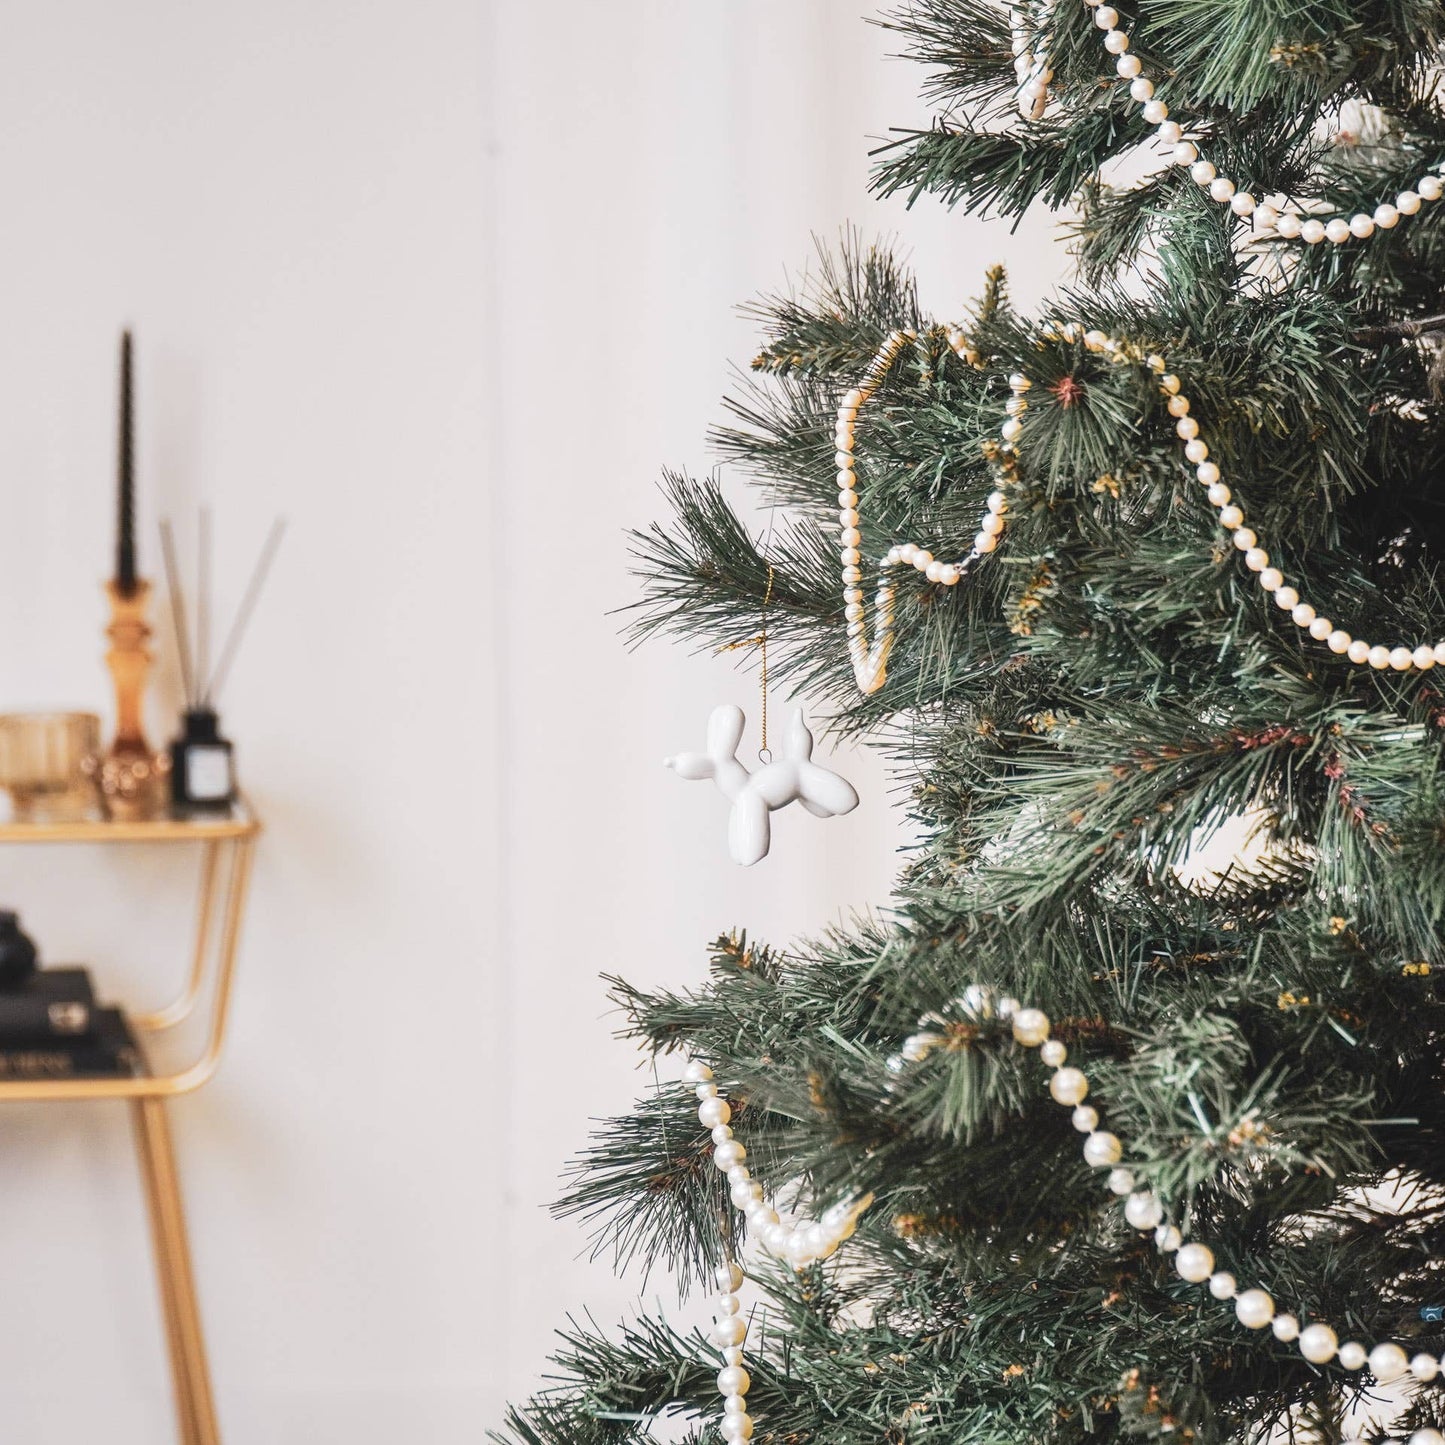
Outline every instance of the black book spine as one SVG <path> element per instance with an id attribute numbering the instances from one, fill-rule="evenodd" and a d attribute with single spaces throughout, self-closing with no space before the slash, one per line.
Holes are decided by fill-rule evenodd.
<path id="1" fill-rule="evenodd" d="M 76 1039 L 89 1035 L 94 1024 L 94 996 L 88 973 L 78 966 L 36 971 L 17 989 L 0 991 L 0 1048 L 23 1043 Z"/>
<path id="2" fill-rule="evenodd" d="M 0 1046 L 0 1079 L 50 1079 L 88 1077 L 130 1077 L 140 1072 L 141 1058 L 119 1009 L 103 1009 L 98 1012 L 95 1036 L 66 1043 L 57 1041 L 43 1044 Z"/>

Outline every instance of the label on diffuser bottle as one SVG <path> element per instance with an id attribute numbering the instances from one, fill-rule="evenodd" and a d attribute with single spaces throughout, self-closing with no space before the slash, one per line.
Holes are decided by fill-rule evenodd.
<path id="1" fill-rule="evenodd" d="M 227 798 L 232 790 L 230 770 L 230 754 L 227 748 L 192 744 L 186 751 L 186 786 L 189 796 L 198 801 L 213 801 Z"/>

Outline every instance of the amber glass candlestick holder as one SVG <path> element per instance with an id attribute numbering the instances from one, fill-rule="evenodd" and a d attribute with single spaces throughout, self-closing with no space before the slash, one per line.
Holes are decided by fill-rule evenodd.
<path id="1" fill-rule="evenodd" d="M 118 821 L 134 821 L 153 817 L 166 809 L 165 778 L 169 771 L 169 757 L 154 752 L 146 741 L 143 721 L 145 692 L 152 660 L 148 645 L 151 633 L 146 617 L 151 584 L 137 578 L 127 590 L 113 580 L 105 585 L 112 613 L 107 635 L 111 645 L 105 657 L 114 684 L 116 701 L 116 728 L 112 744 L 95 765 L 96 782 L 107 814 Z"/>

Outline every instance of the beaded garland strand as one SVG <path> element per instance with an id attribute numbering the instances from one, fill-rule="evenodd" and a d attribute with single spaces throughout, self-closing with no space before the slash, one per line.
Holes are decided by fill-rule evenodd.
<path id="1" fill-rule="evenodd" d="M 1092 1168 L 1107 1171 L 1107 1188 L 1121 1199 L 1125 1219 L 1136 1231 L 1153 1233 L 1157 1249 L 1173 1256 L 1175 1272 L 1187 1282 L 1206 1285 L 1213 1299 L 1233 1301 L 1236 1318 L 1251 1331 L 1269 1327 L 1278 1341 L 1294 1344 L 1304 1358 L 1319 1366 L 1334 1361 L 1349 1373 L 1367 1368 L 1382 1385 L 1409 1378 L 1424 1385 L 1445 1372 L 1445 1358 L 1421 1351 L 1411 1357 L 1399 1343 L 1382 1342 L 1369 1349 L 1358 1341 L 1341 1342 L 1335 1328 L 1319 1320 L 1303 1325 L 1297 1313 L 1279 1312 L 1270 1293 L 1256 1286 L 1241 1290 L 1233 1273 L 1218 1269 L 1209 1245 L 1184 1239 L 1178 1227 L 1165 1220 L 1162 1202 L 1121 1163 L 1124 1148 L 1118 1136 L 1101 1128 L 1098 1110 L 1085 1102 L 1090 1086 L 1084 1071 L 1067 1063 L 1067 1047 L 1050 1036 L 1052 1025 L 1045 1013 L 973 984 L 955 1001 L 954 1010 L 968 1020 L 1005 1024 L 1014 1041 L 1026 1049 L 1038 1048 L 1041 1061 L 1053 1071 L 1047 1086 L 1054 1101 L 1070 1109 L 1073 1127 L 1085 1136 L 1081 1152 Z M 816 1223 L 784 1224 L 745 1165 L 746 1151 L 729 1126 L 732 1111 L 714 1083 L 712 1069 L 695 1058 L 686 1067 L 684 1079 L 697 1087 L 699 1121 L 712 1132 L 715 1165 L 729 1179 L 731 1203 L 746 1217 L 764 1251 L 798 1268 L 828 1257 L 852 1235 L 871 1194 L 832 1206 Z M 747 1332 L 737 1292 L 744 1281 L 743 1271 L 731 1260 L 718 1268 L 713 1339 L 723 1351 L 724 1365 L 716 1380 L 725 1402 L 720 1431 L 727 1442 L 748 1441 L 755 1427 L 745 1405 L 751 1380 L 744 1366 L 743 1347 Z M 928 1015 L 886 1065 L 895 1077 L 949 1043 L 946 1036 L 923 1026 L 947 1024 L 943 1015 Z M 1445 1434 L 1428 1426 L 1411 1433 L 1405 1445 L 1445 1445 Z M 1367 1445 L 1363 1439 L 1351 1437 L 1341 1445 Z"/>
<path id="2" fill-rule="evenodd" d="M 955 587 L 978 559 L 996 550 L 1004 531 L 1008 512 L 1008 489 L 1017 483 L 1017 449 L 1032 383 L 1024 373 L 1011 374 L 1007 414 L 990 460 L 998 486 L 989 494 L 970 552 L 957 562 L 941 562 L 929 549 L 912 542 L 892 545 L 880 558 L 873 639 L 870 644 L 861 586 L 861 517 L 857 487 L 855 442 L 858 414 L 905 346 L 918 338 L 912 330 L 894 330 L 880 347 L 860 384 L 846 393 L 837 411 L 835 434 L 843 593 L 849 652 L 858 688 L 867 695 L 882 687 L 893 642 L 894 585 L 886 580 L 888 569 L 909 564 L 933 583 Z M 1210 454 L 1181 383 L 1161 355 L 1134 356 L 1116 339 L 1073 322 L 1043 329 L 1045 340 L 1081 341 L 1089 351 L 1110 356 L 1116 362 L 1141 364 L 1156 376 L 1184 454 L 1247 568 L 1257 575 L 1260 586 L 1301 630 L 1353 664 L 1397 671 L 1427 670 L 1445 662 L 1445 642 L 1376 644 L 1353 636 L 1300 597 L 1271 558 Z M 957 327 L 946 332 L 951 348 L 972 366 L 981 360 Z"/>
<path id="3" fill-rule="evenodd" d="M 1216 203 L 1229 206 L 1234 215 L 1274 238 L 1316 244 L 1325 241 L 1337 244 L 1370 238 L 1378 229 L 1389 229 L 1420 210 L 1423 202 L 1437 202 L 1445 191 L 1440 175 L 1445 163 L 1437 165 L 1410 188 L 1371 211 L 1325 218 L 1261 201 L 1217 169 L 1184 134 L 1181 124 L 1170 118 L 1167 103 L 1154 98 L 1154 83 L 1144 75 L 1139 57 L 1129 54 L 1130 38 L 1119 26 L 1118 10 L 1100 0 L 1083 0 L 1101 34 L 1104 47 L 1114 58 L 1118 80 L 1128 84 L 1131 98 L 1141 107 L 1145 121 L 1156 127 L 1157 138 L 1169 148 L 1172 163 L 1188 168 L 1190 176 Z M 1040 120 L 1047 105 L 1047 84 L 1053 77 L 1046 54 L 1037 53 L 1034 37 L 1037 27 L 1022 5 L 1013 4 L 1010 11 L 1015 70 L 1020 82 L 1017 105 L 1026 119 Z"/>

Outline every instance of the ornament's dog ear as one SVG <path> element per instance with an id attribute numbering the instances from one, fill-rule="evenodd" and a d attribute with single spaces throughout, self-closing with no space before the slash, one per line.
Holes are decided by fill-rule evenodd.
<path id="1" fill-rule="evenodd" d="M 717 762 L 733 759 L 742 740 L 745 724 L 745 716 L 740 708 L 727 704 L 716 707 L 709 718 L 707 729 L 707 753 Z"/>

